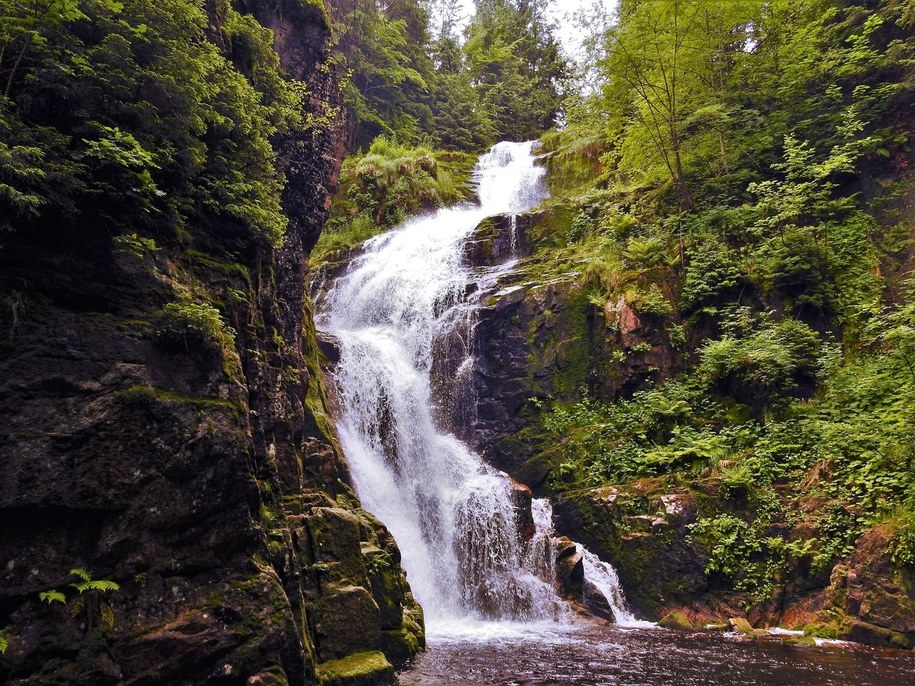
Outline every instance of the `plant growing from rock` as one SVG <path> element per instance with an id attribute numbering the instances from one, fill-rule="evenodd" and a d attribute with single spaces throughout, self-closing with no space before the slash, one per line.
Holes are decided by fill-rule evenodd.
<path id="1" fill-rule="evenodd" d="M 75 590 L 76 594 L 68 600 L 65 593 L 54 589 L 39 593 L 39 599 L 48 604 L 59 603 L 66 605 L 74 618 L 84 615 L 86 623 L 86 634 L 90 633 L 95 625 L 99 623 L 107 629 L 114 625 L 114 612 L 112 606 L 103 600 L 103 596 L 108 593 L 119 591 L 121 587 L 116 582 L 104 579 L 95 579 L 87 569 L 78 567 L 70 570 L 71 575 L 78 579 L 68 585 Z"/>

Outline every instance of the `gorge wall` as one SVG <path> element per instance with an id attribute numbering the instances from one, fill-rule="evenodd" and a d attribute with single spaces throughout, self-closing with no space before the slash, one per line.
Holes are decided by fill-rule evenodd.
<path id="1" fill-rule="evenodd" d="M 350 684 L 353 678 L 392 679 L 392 663 L 414 655 L 423 644 L 423 620 L 399 564 L 399 550 L 386 528 L 359 507 L 327 411 L 306 284 L 308 257 L 326 218 L 341 156 L 338 90 L 329 62 L 329 22 L 320 2 L 285 0 L 279 3 L 243 2 L 236 9 L 272 29 L 285 76 L 306 84 L 305 114 L 327 122 L 320 128 L 281 135 L 274 143 L 286 182 L 281 205 L 290 222 L 281 246 L 236 237 L 224 225 L 194 226 L 191 239 L 166 227 L 146 240 L 114 240 L 109 224 L 90 216 L 70 221 L 34 221 L 30 229 L 3 234 L 0 255 L 0 336 L 0 626 L 10 646 L 0 661 L 0 681 L 12 684 Z M 119 592 L 89 593 L 78 603 L 69 569 L 77 567 L 120 585 Z M 233 48 L 221 24 L 227 7 L 218 2 L 209 5 L 209 38 L 230 54 Z M 63 590 L 69 604 L 40 602 L 39 592 Z"/>

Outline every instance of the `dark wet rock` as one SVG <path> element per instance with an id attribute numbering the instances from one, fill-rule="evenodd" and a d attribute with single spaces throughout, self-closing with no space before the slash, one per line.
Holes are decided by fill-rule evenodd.
<path id="1" fill-rule="evenodd" d="M 484 219 L 464 246 L 464 258 L 468 265 L 475 267 L 487 267 L 502 264 L 511 259 L 526 255 L 530 250 L 530 243 L 528 237 L 531 225 L 537 222 L 542 213 L 530 212 L 513 217 L 506 215 L 498 215 Z"/>
<path id="2" fill-rule="evenodd" d="M 528 541 L 533 537 L 536 530 L 532 510 L 532 494 L 531 489 L 524 485 L 510 480 L 511 496 L 512 504 L 515 512 L 517 529 L 523 540 Z"/>
<path id="3" fill-rule="evenodd" d="M 910 637 L 901 632 L 894 631 L 885 627 L 858 620 L 852 620 L 844 637 L 850 640 L 879 647 L 890 647 L 907 649 L 912 647 L 913 643 Z"/>
<path id="4" fill-rule="evenodd" d="M 5 235 L 0 253 L 0 301 L 14 295 L 20 303 L 14 331 L 4 325 L 0 351 L 0 622 L 10 646 L 0 663 L 0 682 L 12 684 L 314 684 L 318 662 L 381 649 L 398 660 L 422 647 L 422 617 L 399 566 L 399 552 L 384 527 L 358 507 L 328 414 L 310 305 L 306 297 L 307 256 L 324 223 L 340 157 L 340 128 L 332 126 L 319 133 L 279 142 L 279 165 L 288 182 L 282 201 L 291 222 L 282 248 L 229 238 L 223 225 L 195 227 L 193 251 L 174 239 L 172 228 L 154 237 L 161 249 L 140 259 L 114 250 L 109 229 L 94 221 Z M 330 31 L 320 3 L 283 1 L 269 5 L 253 0 L 244 7 L 274 31 L 286 74 L 307 83 L 315 106 L 337 103 L 338 89 L 328 63 Z M 216 308 L 232 332 L 216 339 L 190 331 L 164 332 L 160 310 L 185 292 Z M 38 594 L 53 588 L 69 592 L 70 569 L 79 566 L 121 585 L 83 613 L 40 602 Z M 378 668 L 372 679 L 389 678 L 391 670 Z"/>
<path id="5" fill-rule="evenodd" d="M 654 619 L 660 618 L 662 609 L 684 603 L 709 589 L 704 572 L 705 562 L 702 550 L 689 541 L 687 528 L 695 514 L 695 496 L 682 492 L 640 492 L 636 489 L 604 488 L 564 495 L 556 499 L 554 507 L 560 532 L 584 544 L 602 559 L 610 561 L 616 569 L 628 601 L 640 615 Z M 674 515 L 660 519 L 658 512 L 665 512 L 662 497 L 667 497 Z"/>
<path id="6" fill-rule="evenodd" d="M 674 351 L 664 329 L 649 318 L 643 321 L 624 300 L 609 302 L 602 308 L 594 304 L 573 273 L 566 279 L 537 283 L 515 282 L 524 276 L 508 277 L 500 290 L 484 298 L 476 331 L 475 396 L 480 399 L 473 428 L 465 436 L 489 461 L 535 489 L 541 487 L 551 467 L 538 455 L 545 446 L 529 429 L 536 425 L 538 409 L 535 403 L 550 398 L 575 399 L 584 388 L 594 397 L 608 400 L 623 396 L 672 376 L 682 367 L 682 359 Z"/>
<path id="7" fill-rule="evenodd" d="M 322 331 L 317 331 L 317 338 L 318 346 L 322 355 L 327 369 L 332 369 L 340 360 L 341 353 L 339 340 L 332 334 Z"/>
<path id="8" fill-rule="evenodd" d="M 554 539 L 554 544 L 556 551 L 556 579 L 562 597 L 577 602 L 581 601 L 583 595 L 584 573 L 583 559 L 574 542 L 567 538 Z"/>
<path id="9" fill-rule="evenodd" d="M 611 622 L 616 621 L 611 607 L 606 597 L 598 587 L 585 577 L 582 584 L 582 591 L 581 596 L 582 602 L 586 609 L 593 615 Z"/>

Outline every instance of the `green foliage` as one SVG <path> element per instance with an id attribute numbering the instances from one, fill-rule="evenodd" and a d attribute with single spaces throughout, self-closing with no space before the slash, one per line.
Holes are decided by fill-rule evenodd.
<path id="1" fill-rule="evenodd" d="M 412 145 L 427 143 L 450 150 L 477 150 L 502 139 L 527 140 L 537 137 L 556 122 L 562 101 L 558 86 L 568 69 L 545 13 L 547 3 L 542 0 L 479 0 L 462 42 L 457 34 L 458 15 L 464 10 L 451 0 L 423 3 L 408 0 L 380 3 L 369 0 L 331 0 L 330 5 L 336 40 L 336 58 L 343 81 L 349 128 L 347 148 L 350 153 L 366 149 L 379 136 L 387 136 Z"/>
<path id="2" fill-rule="evenodd" d="M 705 573 L 712 577 L 723 577 L 731 583 L 736 591 L 748 592 L 751 601 L 757 603 L 769 599 L 775 586 L 776 576 L 790 558 L 798 559 L 809 555 L 813 544 L 812 540 L 789 542 L 780 537 L 766 536 L 767 516 L 759 516 L 750 522 L 726 513 L 709 518 L 701 517 L 689 526 L 691 539 L 704 547 L 708 554 Z"/>
<path id="3" fill-rule="evenodd" d="M 46 592 L 40 592 L 39 595 L 40 600 L 50 605 L 55 602 L 58 602 L 62 604 L 66 604 L 66 596 L 60 592 L 55 590 L 51 590 Z"/>
<path id="4" fill-rule="evenodd" d="M 561 389 L 538 407 L 544 464 L 552 467 L 549 488 L 559 491 L 628 483 L 633 491 L 674 486 L 695 489 L 701 513 L 692 537 L 709 555 L 707 573 L 718 588 L 745 592 L 752 602 L 766 600 L 788 566 L 821 580 L 852 554 L 862 535 L 886 522 L 896 532 L 887 552 L 900 565 L 912 564 L 911 526 L 915 473 L 915 291 L 908 269 L 914 237 L 901 200 L 911 189 L 910 132 L 897 116 L 915 107 L 913 20 L 911 2 L 814 0 L 678 0 L 650 2 L 622 1 L 617 24 L 594 21 L 586 79 L 593 89 L 569 100 L 565 127 L 544 137 L 551 179 L 550 222 L 531 236 L 536 252 L 523 266 L 525 280 L 584 290 L 591 306 L 606 314 L 609 342 L 618 340 L 613 316 L 624 304 L 637 312 L 641 327 L 667 331 L 672 361 L 658 375 L 673 376 L 653 386 L 633 363 L 632 352 L 592 345 L 589 381 L 602 400 Z"/>
<path id="5" fill-rule="evenodd" d="M 680 291 L 681 306 L 687 312 L 702 311 L 707 314 L 715 315 L 719 312 L 718 305 L 732 299 L 733 295 L 749 281 L 735 254 L 724 243 L 712 236 L 700 236 L 687 251 L 688 268 Z"/>
<path id="6" fill-rule="evenodd" d="M 815 379 L 819 354 L 819 339 L 815 332 L 802 322 L 786 319 L 773 324 L 766 324 L 745 337 L 730 335 L 707 344 L 701 351 L 701 361 L 698 372 L 719 388 L 725 388 L 739 400 L 760 405 L 770 404 L 773 399 L 799 394 L 802 384 L 810 384 Z"/>
<path id="7" fill-rule="evenodd" d="M 566 75 L 566 66 L 545 16 L 546 2 L 510 0 L 476 0 L 476 12 L 467 29 L 464 52 L 472 83 L 479 94 L 479 106 L 488 114 L 494 139 L 525 140 L 536 138 L 556 122 L 561 99 L 557 84 Z"/>
<path id="8" fill-rule="evenodd" d="M 114 237 L 113 242 L 116 250 L 128 254 L 137 259 L 143 259 L 146 255 L 158 252 L 159 248 L 154 239 L 139 236 L 134 232 L 129 234 L 122 234 Z"/>
<path id="9" fill-rule="evenodd" d="M 209 22 L 202 6 L 187 0 L 166 0 L 161 3 L 57 0 L 50 2 L 9 4 L 0 34 L 4 94 L 0 98 L 0 212 L 6 227 L 23 231 L 37 220 L 77 224 L 83 220 L 121 228 L 127 216 L 142 234 L 152 234 L 166 227 L 199 230 L 209 226 L 238 237 L 280 243 L 287 222 L 279 206 L 283 180 L 277 176 L 272 137 L 306 125 L 299 115 L 305 92 L 282 78 L 271 32 L 229 9 L 224 25 L 243 73 L 206 38 Z"/>
<path id="10" fill-rule="evenodd" d="M 382 136 L 374 141 L 365 155 L 349 157 L 343 164 L 339 190 L 329 220 L 314 252 L 317 261 L 327 253 L 355 245 L 419 212 L 462 201 L 469 197 L 472 156 L 459 153 L 446 153 L 421 146 L 409 147 Z"/>
<path id="11" fill-rule="evenodd" d="M 70 570 L 70 575 L 77 579 L 68 585 L 77 592 L 68 600 L 65 593 L 52 589 L 48 591 L 39 593 L 39 598 L 44 602 L 51 604 L 55 602 L 67 605 L 70 614 L 75 618 L 83 616 L 86 622 L 86 635 L 91 634 L 94 624 L 100 623 L 104 628 L 109 629 L 114 625 L 115 619 L 114 611 L 110 604 L 102 600 L 103 596 L 109 593 L 119 591 L 121 586 L 112 580 L 100 579 L 95 579 L 90 571 L 84 568 L 78 567 Z"/>
<path id="12" fill-rule="evenodd" d="M 897 520 L 899 524 L 891 544 L 890 552 L 892 561 L 901 567 L 915 567 L 915 514 L 910 510 L 903 510 Z"/>
<path id="13" fill-rule="evenodd" d="M 5 654 L 8 649 L 9 645 L 8 640 L 4 634 L 0 634 L 0 654 Z"/>
<path id="14" fill-rule="evenodd" d="M 819 522 L 819 547 L 813 559 L 813 569 L 817 571 L 829 571 L 837 561 L 847 557 L 854 551 L 854 545 L 862 532 L 862 526 L 856 520 L 855 516 L 839 503 L 832 503 L 825 511 Z"/>
<path id="15" fill-rule="evenodd" d="M 109 580 L 98 580 L 93 578 L 90 572 L 83 568 L 75 568 L 70 570 L 71 575 L 78 577 L 78 581 L 70 584 L 79 594 L 89 591 L 96 591 L 102 593 L 121 590 L 119 584 Z"/>
<path id="16" fill-rule="evenodd" d="M 226 325 L 219 310 L 210 304 L 196 301 L 189 296 L 182 296 L 179 300 L 167 304 L 158 312 L 156 333 L 164 339 L 185 341 L 189 335 L 194 335 L 222 346 L 232 345 L 234 341 L 235 331 Z"/>

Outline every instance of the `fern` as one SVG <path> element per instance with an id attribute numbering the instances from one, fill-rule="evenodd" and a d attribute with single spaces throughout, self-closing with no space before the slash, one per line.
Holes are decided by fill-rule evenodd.
<path id="1" fill-rule="evenodd" d="M 39 599 L 49 604 L 56 602 L 64 604 L 66 603 L 66 598 L 64 594 L 56 590 L 52 590 L 45 592 L 39 592 Z"/>
<path id="2" fill-rule="evenodd" d="M 86 598 L 82 596 L 76 596 L 70 602 L 68 608 L 70 613 L 73 618 L 76 618 L 86 610 Z"/>
<path id="3" fill-rule="evenodd" d="M 87 582 L 91 581 L 92 577 L 90 572 L 84 568 L 74 568 L 70 570 L 70 574 L 77 576 Z"/>
<path id="4" fill-rule="evenodd" d="M 91 573 L 87 570 L 83 568 L 75 568 L 70 570 L 71 575 L 76 575 L 80 580 L 69 585 L 81 593 L 88 591 L 96 591 L 103 593 L 120 590 L 120 586 L 115 582 L 108 580 L 99 580 L 93 579 Z"/>
<path id="5" fill-rule="evenodd" d="M 8 648 L 8 641 L 4 634 L 0 634 L 0 654 L 5 654 Z"/>
<path id="6" fill-rule="evenodd" d="M 115 616 L 114 609 L 106 603 L 102 603 L 100 610 L 100 618 L 102 626 L 107 629 L 111 629 L 115 623 Z"/>

